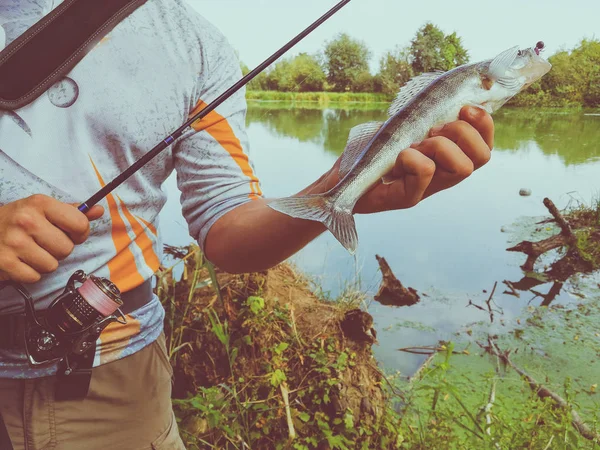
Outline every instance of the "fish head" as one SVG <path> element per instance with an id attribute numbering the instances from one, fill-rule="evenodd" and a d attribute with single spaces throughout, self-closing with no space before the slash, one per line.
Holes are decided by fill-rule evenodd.
<path id="1" fill-rule="evenodd" d="M 551 70 L 552 65 L 540 55 L 544 47 L 544 43 L 540 41 L 534 47 L 522 49 L 516 46 L 506 50 L 493 59 L 481 63 L 478 68 L 481 81 L 481 85 L 484 90 L 488 91 L 486 97 L 490 98 L 486 102 L 487 109 L 490 113 L 497 110 L 512 97 L 530 86 Z"/>

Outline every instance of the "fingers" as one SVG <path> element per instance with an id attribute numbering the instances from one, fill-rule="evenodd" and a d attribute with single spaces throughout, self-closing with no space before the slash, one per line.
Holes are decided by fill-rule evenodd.
<path id="1" fill-rule="evenodd" d="M 423 197 L 435 173 L 435 163 L 421 152 L 410 148 L 401 152 L 397 159 L 393 174 L 398 179 L 390 184 L 380 184 L 363 196 L 356 206 L 354 212 L 359 213 L 367 213 L 409 208 L 417 204 Z"/>
<path id="2" fill-rule="evenodd" d="M 494 149 L 494 142 L 495 126 L 491 115 L 482 109 L 468 106 L 461 109 L 459 116 L 459 120 L 462 120 L 468 123 L 478 131 L 490 150 Z"/>
<path id="3" fill-rule="evenodd" d="M 447 138 L 439 136 L 427 139 L 417 146 L 417 149 L 433 161 L 436 169 L 435 174 L 425 193 L 425 198 L 435 193 L 449 188 L 459 183 L 470 176 L 474 170 L 474 165 L 472 160 L 463 152 L 459 146 Z"/>
<path id="4" fill-rule="evenodd" d="M 42 274 L 54 272 L 59 266 L 58 260 L 44 249 L 34 243 L 32 237 L 24 237 L 19 245 L 13 245 L 13 248 L 16 252 L 21 262 L 22 262 L 31 268 L 37 273 Z"/>
<path id="5" fill-rule="evenodd" d="M 53 272 L 57 269 L 60 261 L 68 257 L 73 251 L 76 244 L 82 243 L 87 239 L 90 229 L 90 221 L 98 219 L 105 212 L 101 206 L 95 206 L 85 215 L 78 210 L 76 206 L 66 204 L 47 196 L 36 195 L 0 207 L 0 280 L 12 280 L 24 283 L 35 283 L 41 278 L 41 274 Z"/>
<path id="6" fill-rule="evenodd" d="M 473 165 L 474 169 L 479 169 L 491 159 L 491 152 L 490 148 L 478 130 L 466 121 L 459 120 L 448 124 L 439 129 L 435 129 L 431 131 L 430 136 L 437 137 L 444 137 L 455 143 L 458 149 L 469 158 Z"/>
<path id="7" fill-rule="evenodd" d="M 389 186 L 393 203 L 390 207 L 397 208 L 404 208 L 413 206 L 419 203 L 422 199 L 433 178 L 436 171 L 436 165 L 434 161 L 423 153 L 411 148 L 400 153 L 397 159 L 393 174 L 401 179 L 402 183 L 394 183 Z"/>
<path id="8" fill-rule="evenodd" d="M 28 284 L 35 283 L 41 279 L 41 275 L 29 266 L 17 259 L 3 260 L 4 259 L 0 254 L 0 267 L 3 267 L 3 270 L 0 270 L 0 281 L 6 281 L 11 280 L 19 283 Z"/>
<path id="9" fill-rule="evenodd" d="M 89 234 L 90 228 L 90 224 L 88 218 L 75 207 L 71 205 L 46 198 L 40 202 L 46 202 L 41 205 L 46 218 L 50 223 L 59 228 L 67 234 L 73 243 L 80 244 L 86 240 Z"/>
<path id="10" fill-rule="evenodd" d="M 99 219 L 104 213 L 104 209 L 103 207 L 99 205 L 95 205 L 86 215 L 89 221 L 93 221 Z"/>
<path id="11" fill-rule="evenodd" d="M 49 221 L 42 219 L 38 227 L 32 231 L 31 236 L 37 245 L 44 249 L 51 255 L 58 260 L 65 260 L 72 252 L 74 250 L 75 244 L 64 232 L 50 223 Z"/>

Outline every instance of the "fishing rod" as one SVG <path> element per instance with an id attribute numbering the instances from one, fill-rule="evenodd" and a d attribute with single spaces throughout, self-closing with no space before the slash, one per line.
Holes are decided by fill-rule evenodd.
<path id="1" fill-rule="evenodd" d="M 196 122 L 202 119 L 249 82 L 262 72 L 275 61 L 326 21 L 350 2 L 352 0 L 342 0 L 330 10 L 261 64 L 231 87 L 215 100 L 186 122 L 179 128 L 167 137 L 118 176 L 86 201 L 78 206 L 79 211 L 86 213 L 96 204 L 138 171 L 155 157 L 168 147 L 177 139 L 183 135 Z"/>

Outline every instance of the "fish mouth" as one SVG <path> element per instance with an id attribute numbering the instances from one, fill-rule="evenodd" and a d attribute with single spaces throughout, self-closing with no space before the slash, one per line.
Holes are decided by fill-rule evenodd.
<path id="1" fill-rule="evenodd" d="M 513 67 L 525 81 L 524 89 L 529 86 L 544 76 L 551 70 L 552 66 L 548 61 L 541 56 L 543 50 L 546 45 L 541 41 L 536 44 L 536 47 L 527 48 L 519 51 L 519 54 L 515 63 L 517 67 Z"/>

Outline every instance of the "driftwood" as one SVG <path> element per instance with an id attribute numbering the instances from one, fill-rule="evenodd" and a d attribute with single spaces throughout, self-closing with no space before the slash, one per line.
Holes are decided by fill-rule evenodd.
<path id="1" fill-rule="evenodd" d="M 521 267 L 524 271 L 529 272 L 534 271 L 534 264 L 541 255 L 551 250 L 568 246 L 570 251 L 577 251 L 575 244 L 576 239 L 569 224 L 560 213 L 554 203 L 549 199 L 545 197 L 544 203 L 552 216 L 561 229 L 561 233 L 544 240 L 538 242 L 524 241 L 511 248 L 507 249 L 509 251 L 525 253 L 528 257 L 526 262 Z"/>
<path id="2" fill-rule="evenodd" d="M 572 229 L 596 229 L 590 235 L 590 240 L 600 241 L 600 230 L 597 229 L 596 220 L 593 215 L 586 218 L 580 216 L 570 216 L 568 220 L 560 213 L 552 201 L 546 197 L 544 203 L 553 218 L 541 223 L 555 222 L 561 229 L 560 233 L 538 242 L 524 241 L 506 250 L 516 252 L 524 252 L 527 256 L 527 260 L 521 267 L 526 273 L 522 280 L 515 282 L 504 281 L 505 285 L 510 289 L 504 293 L 520 297 L 518 291 L 530 291 L 535 294 L 534 298 L 539 297 L 543 298 L 542 306 L 549 306 L 560 293 L 566 281 L 575 273 L 588 273 L 598 268 L 582 252 L 578 246 L 577 238 Z M 551 264 L 550 268 L 543 271 L 535 276 L 531 276 L 538 258 L 549 251 L 566 247 L 565 255 Z M 534 290 L 536 286 L 546 284 L 550 282 L 554 282 L 548 294 L 543 294 Z"/>
<path id="3" fill-rule="evenodd" d="M 378 292 L 373 299 L 386 306 L 411 306 L 419 302 L 420 298 L 415 289 L 411 288 L 405 288 L 399 280 L 395 276 L 385 258 L 376 255 L 383 277 L 383 279 Z"/>
<path id="4" fill-rule="evenodd" d="M 577 431 L 586 439 L 600 444 L 600 435 L 596 433 L 587 426 L 577 412 L 560 396 L 537 381 L 523 370 L 517 366 L 510 360 L 508 351 L 501 351 L 491 337 L 488 337 L 488 346 L 478 344 L 492 355 L 500 359 L 505 365 L 509 366 L 513 369 L 526 380 L 530 387 L 541 399 L 550 398 L 562 409 L 570 411 L 572 419 L 572 424 Z"/>

